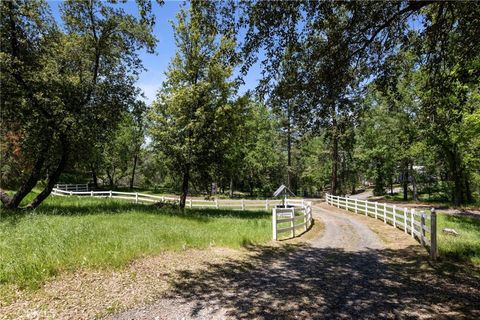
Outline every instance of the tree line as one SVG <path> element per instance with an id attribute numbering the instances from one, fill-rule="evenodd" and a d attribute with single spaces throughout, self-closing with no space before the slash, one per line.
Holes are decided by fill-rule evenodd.
<path id="1" fill-rule="evenodd" d="M 56 182 L 89 182 L 96 187 L 138 186 L 180 193 L 182 208 L 188 194 L 210 194 L 214 182 L 221 193 L 233 197 L 235 191 L 254 196 L 267 196 L 282 182 L 300 196 L 316 196 L 325 191 L 335 194 L 353 193 L 367 184 L 373 186 L 375 194 L 393 193 L 399 185 L 405 200 L 427 193 L 434 198 L 460 205 L 480 200 L 480 43 L 480 5 L 475 2 L 342 2 L 192 1 L 182 6 L 173 23 L 176 49 L 154 103 L 146 106 L 135 83 L 142 66 L 138 53 L 143 49 L 153 52 L 156 42 L 153 32 L 155 18 L 150 1 L 137 0 L 138 14 L 125 13 L 120 3 L 91 1 L 67 1 L 61 5 L 62 23 L 53 19 L 46 3 L 39 1 L 14 1 L 1 3 L 1 182 L 3 207 L 16 208 L 36 185 L 43 189 L 28 206 L 37 207 L 48 195 Z M 262 68 L 262 77 L 255 91 L 240 94 L 243 78 L 255 64 Z"/>

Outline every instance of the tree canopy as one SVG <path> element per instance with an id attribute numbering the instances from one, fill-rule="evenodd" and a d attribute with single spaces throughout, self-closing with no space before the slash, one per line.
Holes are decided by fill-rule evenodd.
<path id="1" fill-rule="evenodd" d="M 0 197 L 4 207 L 16 208 L 36 185 L 43 189 L 29 205 L 36 208 L 48 195 L 58 180 L 91 182 L 94 187 L 141 187 L 181 194 L 180 207 L 184 207 L 190 193 L 212 196 L 212 184 L 218 185 L 218 192 L 232 197 L 236 195 L 267 196 L 280 184 L 285 183 L 297 194 L 318 197 L 322 191 L 345 195 L 371 185 L 378 196 L 401 188 L 404 200 L 428 197 L 460 205 L 480 200 L 480 4 L 476 2 L 398 1 L 392 2 L 232 1 L 220 2 L 192 1 L 184 4 L 173 23 L 176 50 L 154 102 L 150 106 L 142 102 L 135 80 L 143 69 L 138 50 L 154 51 L 156 42 L 153 30 L 155 19 L 150 1 L 137 0 L 138 14 L 129 13 L 116 1 L 71 1 L 61 4 L 62 22 L 55 21 L 44 1 L 10 1 L 1 3 L 1 184 Z M 246 93 L 238 90 L 255 64 L 261 69 L 257 89 Z"/>

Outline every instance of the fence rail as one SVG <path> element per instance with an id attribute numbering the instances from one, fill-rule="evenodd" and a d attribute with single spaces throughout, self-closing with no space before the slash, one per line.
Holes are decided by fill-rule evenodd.
<path id="1" fill-rule="evenodd" d="M 437 242 L 436 213 L 433 211 L 428 214 L 423 211 L 418 212 L 414 209 L 409 209 L 383 203 L 374 202 L 366 200 L 362 200 L 343 197 L 326 194 L 325 197 L 327 204 L 350 211 L 363 214 L 370 217 L 381 220 L 386 224 L 390 224 L 394 227 L 402 230 L 406 233 L 417 239 L 430 253 L 431 259 L 436 259 L 437 255 Z"/>
<path id="2" fill-rule="evenodd" d="M 263 200 L 227 199 L 216 199 L 212 200 L 194 199 L 186 199 L 186 208 L 211 208 L 237 210 L 263 210 L 267 211 L 276 206 L 282 204 L 282 200 L 273 200 L 269 199 Z M 82 196 L 99 197 L 116 199 L 129 200 L 136 203 L 178 203 L 180 199 L 179 197 L 158 196 L 135 192 L 103 191 L 81 191 L 63 190 L 55 187 L 52 191 L 52 195 L 59 196 Z"/>
<path id="3" fill-rule="evenodd" d="M 274 207 L 272 211 L 273 240 L 278 240 L 278 234 L 289 232 L 289 237 L 293 238 L 294 237 L 300 235 L 308 230 L 312 224 L 312 213 L 311 202 L 303 200 L 286 200 L 286 207 Z"/>
<path id="4" fill-rule="evenodd" d="M 55 187 L 55 189 L 63 190 L 64 191 L 69 191 L 82 192 L 89 191 L 89 187 L 88 184 L 56 184 Z"/>

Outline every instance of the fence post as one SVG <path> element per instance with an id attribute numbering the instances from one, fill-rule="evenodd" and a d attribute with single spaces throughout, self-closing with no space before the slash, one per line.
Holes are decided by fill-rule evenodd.
<path id="1" fill-rule="evenodd" d="M 304 206 L 303 209 L 304 207 L 304 231 L 307 231 L 308 225 L 308 206 Z"/>
<path id="2" fill-rule="evenodd" d="M 269 203 L 268 199 L 266 199 L 265 209 L 267 212 L 269 207 Z"/>
<path id="3" fill-rule="evenodd" d="M 272 220 L 273 236 L 273 240 L 277 240 L 277 219 L 276 208 L 273 208 L 272 211 Z"/>
<path id="4" fill-rule="evenodd" d="M 325 199 L 327 204 L 329 204 L 329 194 L 327 193 L 325 193 Z"/>
<path id="5" fill-rule="evenodd" d="M 91 193 L 91 197 L 93 197 L 94 196 L 93 191 L 92 189 Z"/>
<path id="6" fill-rule="evenodd" d="M 112 198 L 112 191 L 110 189 L 109 193 L 109 197 Z"/>
<path id="7" fill-rule="evenodd" d="M 295 213 L 294 208 L 291 208 L 291 213 L 292 211 L 291 216 L 291 235 L 293 239 L 295 236 Z"/>
<path id="8" fill-rule="evenodd" d="M 241 199 L 242 211 L 246 210 L 245 209 L 244 199 Z"/>
<path id="9" fill-rule="evenodd" d="M 414 221 L 415 213 L 415 209 L 412 208 L 411 211 L 411 222 L 410 220 L 411 226 L 411 235 L 413 239 L 414 237 Z"/>
<path id="10" fill-rule="evenodd" d="M 136 191 L 135 196 L 135 203 L 138 203 L 138 194 Z"/>
<path id="11" fill-rule="evenodd" d="M 219 208 L 218 203 L 218 199 L 215 199 L 215 204 L 217 210 Z"/>
<path id="12" fill-rule="evenodd" d="M 383 212 L 384 220 L 384 224 L 386 224 L 386 203 L 383 203 Z"/>
<path id="13" fill-rule="evenodd" d="M 396 228 L 396 205 L 393 205 L 393 227 Z"/>
<path id="14" fill-rule="evenodd" d="M 407 208 L 404 208 L 404 232 L 407 233 L 408 233 L 407 228 Z"/>
<path id="15" fill-rule="evenodd" d="M 378 202 L 375 202 L 375 219 L 379 218 L 378 217 Z"/>
<path id="16" fill-rule="evenodd" d="M 422 247 L 423 246 L 425 246 L 425 229 L 424 231 L 425 223 L 425 212 L 423 211 L 422 210 L 421 215 L 420 235 Z"/>
<path id="17" fill-rule="evenodd" d="M 192 199 L 187 200 L 189 201 L 189 208 L 192 208 Z"/>
<path id="18" fill-rule="evenodd" d="M 368 200 L 365 200 L 365 215 L 368 216 Z"/>
<path id="19" fill-rule="evenodd" d="M 430 251 L 430 255 L 432 260 L 436 260 L 437 256 L 437 240 L 436 215 L 435 208 L 431 208 L 430 234 L 431 238 L 430 240 L 431 244 Z"/>
<path id="20" fill-rule="evenodd" d="M 74 195 L 73 194 L 72 190 L 71 192 L 70 190 L 70 196 Z"/>
<path id="21" fill-rule="evenodd" d="M 359 199 L 355 198 L 355 213 L 358 213 L 358 207 L 357 209 L 358 204 L 358 200 Z"/>

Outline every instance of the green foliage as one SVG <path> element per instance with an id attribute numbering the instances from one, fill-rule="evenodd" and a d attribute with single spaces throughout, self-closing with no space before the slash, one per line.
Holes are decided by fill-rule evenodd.
<path id="1" fill-rule="evenodd" d="M 206 181 L 210 181 L 208 170 L 212 163 L 221 161 L 224 147 L 228 142 L 229 117 L 236 112 L 235 107 L 239 104 L 232 104 L 229 100 L 234 92 L 235 83 L 229 80 L 233 72 L 231 61 L 235 43 L 228 35 L 219 35 L 215 21 L 210 18 L 215 15 L 215 6 L 211 3 L 193 1 L 188 9 L 184 8 L 177 14 L 177 23 L 174 28 L 177 51 L 166 74 L 167 78 L 152 107 L 151 118 L 151 133 L 156 146 L 168 160 L 172 170 L 176 170 L 183 176 L 181 206 L 183 206 L 192 170 Z"/>
<path id="2" fill-rule="evenodd" d="M 2 194 L 2 201 L 6 207 L 16 207 L 41 177 L 47 174 L 46 189 L 30 204 L 35 208 L 46 198 L 67 164 L 74 162 L 76 153 L 86 152 L 84 145 L 92 145 L 102 140 L 114 128 L 121 115 L 133 102 L 138 92 L 133 83 L 142 67 L 137 52 L 141 47 L 152 51 L 156 41 L 152 34 L 153 22 L 148 1 L 139 1 L 141 16 L 137 17 L 117 7 L 115 2 L 95 1 L 65 1 L 61 6 L 63 24 L 58 26 L 48 13 L 48 5 L 42 1 L 9 1 L 1 3 L 1 49 L 2 114 L 1 119 L 2 145 L 15 143 L 19 161 L 16 165 L 24 168 L 18 191 L 12 199 Z M 7 154 L 10 163 L 17 159 Z M 21 137 L 12 140 L 7 137 Z"/>

